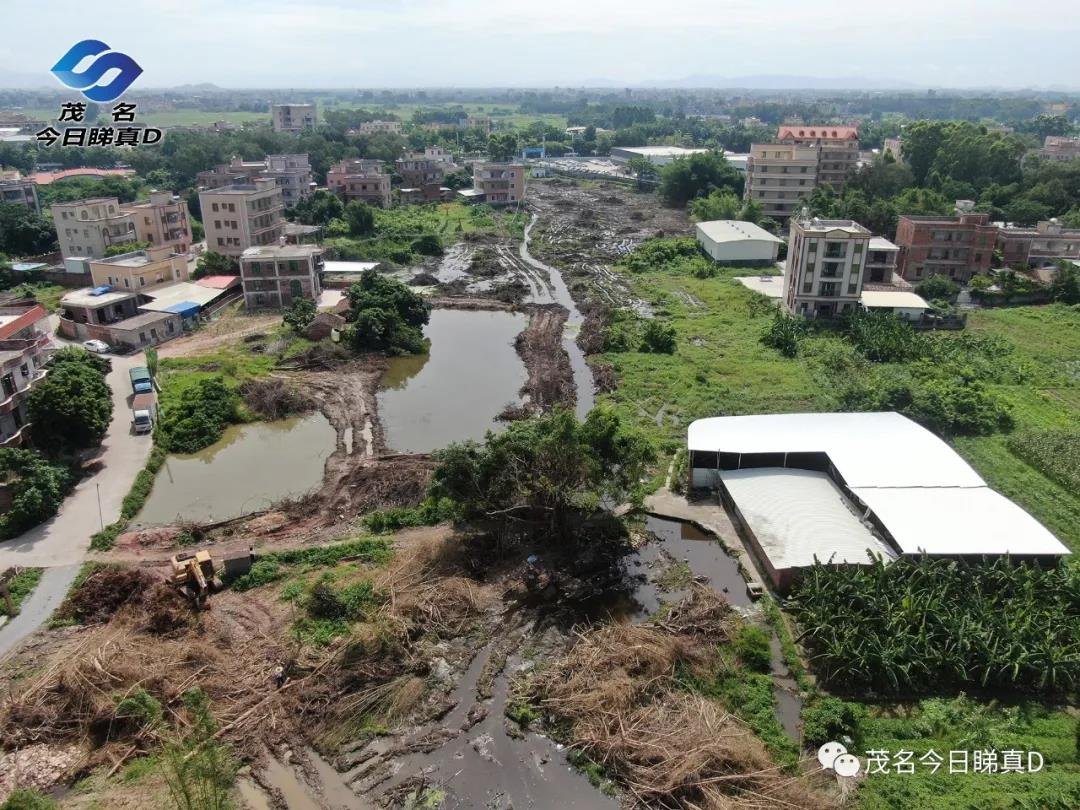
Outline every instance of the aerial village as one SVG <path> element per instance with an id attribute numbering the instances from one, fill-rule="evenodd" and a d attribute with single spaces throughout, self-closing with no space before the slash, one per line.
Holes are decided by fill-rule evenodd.
<path id="1" fill-rule="evenodd" d="M 151 92 L 134 97 L 164 145 L 137 149 L 43 145 L 34 133 L 56 121 L 55 105 L 0 96 L 0 344 L 5 399 L 0 406 L 0 808 L 325 808 L 1071 808 L 1080 806 L 1080 567 L 1080 258 L 1080 99 L 865 97 L 600 90 L 446 95 L 278 91 L 265 103 Z"/>

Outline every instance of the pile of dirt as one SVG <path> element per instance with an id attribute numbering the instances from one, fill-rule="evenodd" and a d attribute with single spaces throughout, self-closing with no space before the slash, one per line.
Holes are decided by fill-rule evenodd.
<path id="1" fill-rule="evenodd" d="M 422 455 L 381 456 L 373 463 L 350 467 L 330 490 L 324 490 L 320 498 L 322 510 L 330 515 L 355 516 L 375 509 L 418 506 L 425 497 L 435 463 L 429 456 Z"/>
<path id="2" fill-rule="evenodd" d="M 561 405 L 572 407 L 577 398 L 569 357 L 562 345 L 563 328 L 568 316 L 567 310 L 559 304 L 528 307 L 531 315 L 527 328 L 516 337 L 515 346 L 528 371 L 528 378 L 519 393 L 527 398 L 533 407 L 545 411 Z"/>
<path id="3" fill-rule="evenodd" d="M 568 742 L 613 774 L 640 806 L 702 809 L 787 807 L 810 808 L 829 806 L 799 779 L 782 774 L 761 743 L 746 726 L 717 702 L 678 688 L 678 673 L 707 671 L 716 644 L 729 640 L 739 621 L 723 598 L 711 590 L 696 587 L 687 599 L 670 610 L 663 619 L 647 625 L 607 625 L 585 632 L 568 652 L 537 677 L 532 685 L 533 699 L 568 731 Z"/>
<path id="4" fill-rule="evenodd" d="M 159 577 L 139 569 L 108 566 L 94 571 L 71 591 L 57 612 L 57 617 L 83 624 L 97 624 L 106 622 L 122 607 L 139 601 L 152 586 L 160 581 Z"/>
<path id="5" fill-rule="evenodd" d="M 296 387 L 277 377 L 244 380 L 239 388 L 239 392 L 246 406 L 261 417 L 268 420 L 281 419 L 289 415 L 310 412 L 315 406 L 314 401 Z"/>

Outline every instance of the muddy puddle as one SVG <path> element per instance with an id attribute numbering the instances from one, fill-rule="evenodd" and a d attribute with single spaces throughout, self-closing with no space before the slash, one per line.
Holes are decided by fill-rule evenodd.
<path id="1" fill-rule="evenodd" d="M 592 409 L 595 399 L 592 373 L 576 340 L 584 319 L 572 297 L 561 273 L 557 269 L 538 260 L 529 251 L 529 243 L 532 229 L 538 218 L 534 213 L 527 227 L 519 249 L 520 257 L 525 263 L 547 275 L 548 284 L 534 286 L 530 300 L 534 303 L 557 303 L 566 308 L 569 314 L 564 330 L 563 345 L 570 358 L 577 398 L 575 410 L 578 417 L 583 418 Z"/>
<path id="2" fill-rule="evenodd" d="M 752 602 L 736 559 L 729 555 L 713 536 L 691 524 L 657 517 L 649 515 L 646 520 L 645 530 L 656 537 L 664 551 L 673 558 L 676 563 L 688 566 L 692 575 L 714 590 L 723 594 L 730 604 L 739 607 L 749 607 Z"/>
<path id="3" fill-rule="evenodd" d="M 322 414 L 316 413 L 272 422 L 260 422 L 228 427 L 220 441 L 196 454 L 170 454 L 156 477 L 152 491 L 143 508 L 132 523 L 137 526 L 157 525 L 182 521 L 213 522 L 228 519 L 262 509 L 285 497 L 296 497 L 318 486 L 322 480 L 326 458 L 335 451 L 336 433 Z"/>
<path id="4" fill-rule="evenodd" d="M 487 430 L 498 430 L 502 425 L 494 420 L 507 404 L 520 402 L 519 390 L 527 379 L 526 369 L 514 346 L 515 337 L 527 327 L 527 315 L 507 312 L 434 309 L 424 332 L 431 342 L 430 354 L 391 358 L 378 395 L 378 411 L 387 447 L 396 452 L 429 452 L 466 439 L 482 440 Z"/>
<path id="5" fill-rule="evenodd" d="M 482 671 L 493 651 L 491 644 L 476 655 L 451 697 L 458 703 L 442 722 L 447 728 L 463 729 L 461 734 L 430 753 L 413 755 L 403 759 L 389 790 L 422 773 L 429 788 L 444 794 L 442 809 L 463 810 L 467 808 L 511 808 L 515 810 L 557 808 L 618 808 L 618 802 L 591 785 L 587 777 L 570 765 L 562 748 L 544 736 L 529 732 L 519 737 L 508 734 L 505 712 L 509 695 L 510 675 L 522 667 L 520 661 L 510 656 L 503 670 L 495 679 L 490 700 L 478 700 L 477 687 Z"/>

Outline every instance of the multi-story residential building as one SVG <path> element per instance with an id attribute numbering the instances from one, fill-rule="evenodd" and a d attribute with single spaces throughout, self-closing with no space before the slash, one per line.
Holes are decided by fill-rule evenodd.
<path id="1" fill-rule="evenodd" d="M 151 192 L 149 201 L 122 205 L 121 209 L 132 215 L 138 242 L 147 242 L 153 247 L 167 247 L 176 253 L 186 253 L 191 247 L 193 240 L 187 204 L 183 199 L 168 192 L 156 192 Z"/>
<path id="2" fill-rule="evenodd" d="M 415 188 L 433 184 L 440 184 L 446 172 L 447 164 L 436 157 L 429 157 L 426 153 L 418 152 L 408 152 L 395 161 L 395 169 L 401 178 L 402 187 Z"/>
<path id="3" fill-rule="evenodd" d="M 802 201 L 812 193 L 817 183 L 818 154 L 816 148 L 787 144 L 753 144 L 747 164 L 747 176 L 745 188 L 745 198 L 760 205 L 764 215 L 779 220 L 785 220 L 802 208 Z"/>
<path id="4" fill-rule="evenodd" d="M 911 286 L 897 276 L 897 269 L 900 249 L 897 245 L 880 236 L 874 236 L 870 241 L 866 261 L 864 265 L 863 283 L 865 289 L 869 284 L 906 288 Z"/>
<path id="5" fill-rule="evenodd" d="M 168 246 L 136 251 L 98 260 L 92 260 L 89 264 L 92 279 L 95 286 L 107 285 L 115 288 L 127 290 L 140 290 L 152 288 L 162 284 L 188 280 L 188 263 L 186 257 L 175 253 Z"/>
<path id="6" fill-rule="evenodd" d="M 24 430 L 28 423 L 26 400 L 30 390 L 45 376 L 45 362 L 55 349 L 50 339 L 49 314 L 40 304 L 0 306 L 0 447 L 17 447 L 25 440 Z"/>
<path id="7" fill-rule="evenodd" d="M 74 257 L 102 258 L 109 247 L 136 241 L 138 237 L 133 215 L 122 208 L 116 197 L 80 200 L 53 204 L 52 215 L 57 232 L 61 252 L 64 258 Z"/>
<path id="8" fill-rule="evenodd" d="M 1052 161 L 1065 161 L 1080 158 L 1080 138 L 1057 136 L 1045 136 L 1043 147 L 1036 151 L 1038 155 L 1044 159 Z"/>
<path id="9" fill-rule="evenodd" d="M 22 177 L 18 171 L 5 171 L 0 173 L 0 204 L 11 204 L 23 206 L 30 209 L 36 213 L 40 213 L 40 205 L 36 185 L 31 179 Z"/>
<path id="10" fill-rule="evenodd" d="M 998 228 L 989 223 L 989 215 L 985 213 L 964 213 L 957 216 L 899 216 L 895 242 L 900 247 L 899 271 L 904 280 L 915 283 L 936 274 L 944 275 L 958 282 L 966 283 L 973 275 L 988 271 L 991 266 Z"/>
<path id="11" fill-rule="evenodd" d="M 317 123 L 317 112 L 315 104 L 307 103 L 294 103 L 290 104 L 276 104 L 271 106 L 272 123 L 274 131 L 298 133 L 307 129 L 313 129 Z"/>
<path id="12" fill-rule="evenodd" d="M 212 189 L 240 183 L 249 183 L 266 171 L 266 160 L 254 161 L 244 161 L 238 157 L 233 157 L 229 164 L 219 164 L 212 169 L 197 173 L 196 179 L 197 186 L 201 188 Z"/>
<path id="13" fill-rule="evenodd" d="M 814 148 L 818 154 L 817 183 L 831 186 L 835 190 L 840 188 L 859 162 L 859 144 L 857 127 L 829 125 L 796 125 L 782 125 L 778 130 L 777 141 L 781 143 Z"/>
<path id="14" fill-rule="evenodd" d="M 387 121 L 377 120 L 375 121 L 362 122 L 354 131 L 358 134 L 374 134 L 378 133 L 397 134 L 401 133 L 403 124 L 399 121 Z"/>
<path id="15" fill-rule="evenodd" d="M 207 249 L 237 258 L 249 247 L 276 244 L 283 233 L 284 223 L 282 214 L 284 206 L 283 195 L 273 178 L 259 178 L 250 184 L 239 184 L 200 192 L 200 201 L 206 238 Z"/>
<path id="16" fill-rule="evenodd" d="M 903 154 L 902 139 L 898 138 L 885 138 L 883 142 L 882 154 L 891 153 L 892 157 L 898 162 L 903 162 Z"/>
<path id="17" fill-rule="evenodd" d="M 136 349 L 159 344 L 183 334 L 183 320 L 180 314 L 167 311 L 141 310 L 140 306 L 150 301 L 149 297 L 134 291 L 119 291 L 101 286 L 70 291 L 62 296 L 59 303 L 59 320 L 58 333 L 72 340 L 100 339 L 110 345 Z"/>
<path id="18" fill-rule="evenodd" d="M 473 167 L 473 191 L 476 196 L 482 195 L 482 201 L 494 205 L 504 205 L 518 203 L 524 199 L 527 166 L 519 162 L 476 162 Z"/>
<path id="19" fill-rule="evenodd" d="M 427 146 L 424 150 L 424 157 L 428 159 L 437 161 L 444 164 L 448 167 L 452 166 L 454 162 L 452 153 L 448 150 L 439 146 Z"/>
<path id="20" fill-rule="evenodd" d="M 1080 261 L 1080 229 L 1065 228 L 1055 219 L 1038 222 L 1035 228 L 1005 227 L 997 229 L 996 248 L 1001 251 L 1003 262 L 1007 267 L 1039 267 L 1055 265 L 1061 260 Z"/>
<path id="21" fill-rule="evenodd" d="M 486 134 L 490 134 L 493 128 L 493 123 L 491 117 L 486 115 L 475 114 L 469 115 L 463 119 L 459 119 L 459 128 L 466 129 L 476 129 L 480 130 Z"/>
<path id="22" fill-rule="evenodd" d="M 872 236 L 868 229 L 851 220 L 827 220 L 800 215 L 791 218 L 785 276 L 784 305 L 789 313 L 810 317 L 832 317 L 857 308 L 861 297 L 865 264 Z"/>
<path id="23" fill-rule="evenodd" d="M 281 190 L 285 206 L 292 207 L 312 193 L 314 185 L 308 154 L 281 154 L 266 156 L 266 169 L 259 176 L 274 179 Z"/>
<path id="24" fill-rule="evenodd" d="M 262 161 L 245 161 L 235 157 L 229 162 L 197 174 L 197 185 L 202 188 L 213 189 L 229 185 L 250 183 L 259 178 L 273 178 L 281 189 L 285 206 L 293 206 L 312 192 L 314 185 L 308 154 L 267 155 Z"/>
<path id="25" fill-rule="evenodd" d="M 317 301 L 321 293 L 322 249 L 312 245 L 275 245 L 249 248 L 240 257 L 241 280 L 246 306 L 250 309 L 274 308 L 279 309 L 290 306 L 294 300 L 305 298 Z"/>
<path id="26" fill-rule="evenodd" d="M 388 207 L 390 201 L 391 187 L 390 176 L 386 174 L 380 161 L 368 159 L 356 159 L 343 161 L 331 167 L 327 174 L 327 188 L 346 202 L 358 200 L 383 207 Z"/>

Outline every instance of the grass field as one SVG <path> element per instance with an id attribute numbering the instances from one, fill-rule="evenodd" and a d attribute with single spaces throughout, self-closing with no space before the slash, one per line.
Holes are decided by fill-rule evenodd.
<path id="1" fill-rule="evenodd" d="M 416 110 L 449 109 L 463 109 L 469 114 L 490 115 L 496 123 L 505 123 L 515 127 L 524 127 L 539 120 L 563 129 L 567 124 L 566 117 L 558 114 L 540 113 L 522 113 L 517 105 L 503 105 L 470 103 L 392 104 L 384 104 L 373 102 L 365 104 L 342 104 L 326 108 L 331 110 L 363 109 L 395 116 L 401 121 L 409 122 Z"/>
<path id="2" fill-rule="evenodd" d="M 653 436 L 669 453 L 685 441 L 685 427 L 694 419 L 713 415 L 834 410 L 836 378 L 825 369 L 830 357 L 847 348 L 846 341 L 833 335 L 807 339 L 804 353 L 790 360 L 759 341 L 771 318 L 771 309 L 754 304 L 754 295 L 732 279 L 746 270 L 722 268 L 716 277 L 703 279 L 670 269 L 626 274 L 634 293 L 652 305 L 676 330 L 677 349 L 674 355 L 611 351 L 598 358 L 613 365 L 619 381 L 618 389 L 604 397 Z M 1011 436 L 1030 430 L 1075 429 L 1080 423 L 1080 307 L 1055 305 L 978 311 L 971 314 L 969 327 L 972 332 L 999 335 L 1015 345 L 1011 361 L 1025 368 L 1024 384 L 990 386 L 1007 400 L 1017 425 Z M 1074 550 L 1080 551 L 1080 493 L 1068 490 L 1009 450 L 1007 434 L 954 438 L 956 448 L 991 485 L 1026 508 Z"/>

